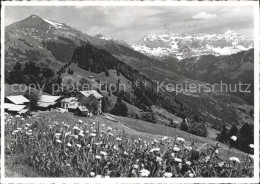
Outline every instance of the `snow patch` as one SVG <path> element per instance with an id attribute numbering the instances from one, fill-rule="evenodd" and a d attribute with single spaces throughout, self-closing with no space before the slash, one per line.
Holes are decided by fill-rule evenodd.
<path id="1" fill-rule="evenodd" d="M 112 39 L 112 38 L 108 36 L 101 35 L 97 38 L 101 39 L 106 40 L 108 41 Z"/>
<path id="2" fill-rule="evenodd" d="M 43 18 L 44 21 L 50 24 L 57 29 L 60 29 L 58 28 L 63 29 L 67 29 L 64 25 L 64 24 L 59 23 L 52 21 L 44 19 Z"/>
<path id="3" fill-rule="evenodd" d="M 190 57 L 198 55 L 205 55 L 209 54 L 218 55 L 227 55 L 236 53 L 241 51 L 246 50 L 253 48 L 253 40 L 244 36 L 240 35 L 233 31 L 229 30 L 222 34 L 207 34 L 203 33 L 195 34 L 171 34 L 157 35 L 149 34 L 143 37 L 141 41 L 135 45 L 131 46 L 133 49 L 144 54 L 148 56 L 162 57 L 169 56 L 173 56 L 179 59 Z"/>

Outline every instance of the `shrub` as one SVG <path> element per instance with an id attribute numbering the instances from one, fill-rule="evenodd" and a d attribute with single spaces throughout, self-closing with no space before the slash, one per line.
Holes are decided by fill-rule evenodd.
<path id="1" fill-rule="evenodd" d="M 120 98 L 117 98 L 117 102 L 115 103 L 114 107 L 111 111 L 112 114 L 120 116 L 127 116 L 128 114 L 128 109 L 125 103 L 124 104 Z"/>
<path id="2" fill-rule="evenodd" d="M 141 114 L 141 118 L 144 122 L 145 121 L 153 123 L 156 123 L 156 117 L 154 113 L 152 112 L 148 112 L 146 113 L 147 112 Z"/>

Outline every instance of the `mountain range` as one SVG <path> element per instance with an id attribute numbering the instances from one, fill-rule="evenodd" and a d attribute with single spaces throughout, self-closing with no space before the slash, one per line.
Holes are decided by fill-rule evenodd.
<path id="1" fill-rule="evenodd" d="M 206 34 L 202 33 L 198 34 L 176 34 L 154 35 L 152 34 L 144 36 L 142 40 L 137 43 L 137 44 L 132 46 L 133 49 L 142 53 L 146 55 L 160 59 L 161 58 L 170 57 L 168 56 L 174 57 L 178 59 L 182 59 L 194 56 L 207 55 L 209 54 L 217 56 L 220 55 L 228 55 L 253 48 L 253 39 L 242 36 L 233 31 L 229 30 L 222 34 Z"/>
<path id="2" fill-rule="evenodd" d="M 230 124 L 234 121 L 242 123 L 246 119 L 252 119 L 248 112 L 248 106 L 244 110 L 242 104 L 248 104 L 249 106 L 253 104 L 253 96 L 244 96 L 243 94 L 197 93 L 195 94 L 189 91 L 176 95 L 169 93 L 163 93 L 157 94 L 152 91 L 140 91 L 132 86 L 135 80 L 165 81 L 165 85 L 170 82 L 175 84 L 182 83 L 193 83 L 197 84 L 206 83 L 212 84 L 221 80 L 232 83 L 239 81 L 247 82 L 253 85 L 253 45 L 252 40 L 239 35 L 231 31 L 229 31 L 222 35 L 213 34 L 179 35 L 150 35 L 146 36 L 137 44 L 132 46 L 123 41 L 101 34 L 91 36 L 67 25 L 66 24 L 44 19 L 36 15 L 31 15 L 30 17 L 5 27 L 5 63 L 6 71 L 11 70 L 16 62 L 24 63 L 31 60 L 41 67 L 49 67 L 57 72 L 66 65 L 74 70 L 73 79 L 79 77 L 85 77 L 92 75 L 114 83 L 118 82 L 118 78 L 128 84 L 129 89 L 129 93 L 125 94 L 124 99 L 132 106 L 147 109 L 151 104 L 159 106 L 174 114 L 178 115 L 183 111 L 187 111 L 187 113 L 195 113 L 205 117 L 210 124 Z M 120 73 L 120 76 L 115 75 L 116 71 Z M 104 72 L 109 74 L 106 76 L 103 75 Z M 63 75 L 64 78 L 69 76 Z"/>

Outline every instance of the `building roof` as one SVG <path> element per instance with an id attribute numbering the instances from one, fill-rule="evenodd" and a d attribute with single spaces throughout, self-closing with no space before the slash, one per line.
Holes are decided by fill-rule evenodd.
<path id="1" fill-rule="evenodd" d="M 21 105 L 22 104 L 27 103 L 30 101 L 28 99 L 21 95 L 17 95 L 15 96 L 7 96 L 6 98 L 12 102 L 17 105 Z"/>
<path id="2" fill-rule="evenodd" d="M 23 109 L 17 113 L 21 114 L 24 114 L 30 110 L 28 109 Z"/>
<path id="3" fill-rule="evenodd" d="M 76 109 L 79 105 L 80 104 L 76 102 L 74 103 L 72 102 L 68 104 L 68 108 L 72 109 Z"/>
<path id="4" fill-rule="evenodd" d="M 60 101 L 63 102 L 67 102 L 68 103 L 74 100 L 78 100 L 77 99 L 76 97 L 71 97 L 69 98 L 65 98 L 62 100 Z"/>
<path id="5" fill-rule="evenodd" d="M 19 112 L 20 111 L 26 107 L 26 105 L 14 105 L 7 110 L 12 111 Z"/>
<path id="6" fill-rule="evenodd" d="M 15 105 L 11 103 L 4 103 L 4 109 L 8 109 L 12 107 L 13 106 Z"/>
<path id="7" fill-rule="evenodd" d="M 47 95 L 43 95 L 41 96 L 39 101 L 42 102 L 52 103 L 56 101 L 61 98 L 61 96 L 57 96 Z"/>
<path id="8" fill-rule="evenodd" d="M 86 91 L 80 91 L 80 93 L 86 97 L 89 97 L 90 95 L 94 95 L 95 98 L 98 99 L 98 100 L 103 98 L 103 96 L 96 91 L 94 90 L 90 90 Z"/>
<path id="9" fill-rule="evenodd" d="M 88 112 L 89 110 L 84 106 L 79 106 L 76 108 L 83 112 Z"/>
<path id="10" fill-rule="evenodd" d="M 46 108 L 52 105 L 54 105 L 58 102 L 49 102 L 51 103 L 47 102 L 38 102 L 37 105 L 38 107 L 42 107 Z"/>

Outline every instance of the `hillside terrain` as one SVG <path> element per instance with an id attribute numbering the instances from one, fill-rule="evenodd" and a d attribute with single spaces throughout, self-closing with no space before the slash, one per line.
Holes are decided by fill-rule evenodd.
<path id="1" fill-rule="evenodd" d="M 152 106 L 159 107 L 164 113 L 156 114 L 157 123 L 168 125 L 171 119 L 180 121 L 186 117 L 193 119 L 197 116 L 209 128 L 213 128 L 219 130 L 226 124 L 229 128 L 234 123 L 240 126 L 245 122 L 253 124 L 252 107 L 253 95 L 234 94 L 211 91 L 206 93 L 204 88 L 200 91 L 188 89 L 176 93 L 178 89 L 171 91 L 166 91 L 167 84 L 180 85 L 195 84 L 197 90 L 202 85 L 222 81 L 234 83 L 241 80 L 252 84 L 253 80 L 253 56 L 252 41 L 236 34 L 233 32 L 227 32 L 221 38 L 221 45 L 214 45 L 214 49 L 205 49 L 207 44 L 217 44 L 215 39 L 220 39 L 220 35 L 195 35 L 195 40 L 191 43 L 187 41 L 182 49 L 191 51 L 186 54 L 184 59 L 176 59 L 175 55 L 168 54 L 161 57 L 152 57 L 148 54 L 134 48 L 123 41 L 119 40 L 100 34 L 93 36 L 88 35 L 65 24 L 43 19 L 35 14 L 23 20 L 12 24 L 6 27 L 5 53 L 6 65 L 6 72 L 11 71 L 13 67 L 18 61 L 24 66 L 26 62 L 34 62 L 37 66 L 50 68 L 55 71 L 55 76 L 61 78 L 63 83 L 73 82 L 78 82 L 83 79 L 92 84 L 98 84 L 102 83 L 113 84 L 125 84 L 127 90 L 124 92 L 118 90 L 109 95 L 107 91 L 102 94 L 108 97 L 113 106 L 119 96 L 126 103 L 130 113 L 133 117 L 141 111 L 148 112 L 157 112 Z M 142 43 L 148 41 L 151 47 L 157 42 L 164 41 L 165 46 L 169 43 L 164 39 L 170 39 L 172 44 L 176 38 L 180 44 L 181 40 L 189 40 L 189 35 L 183 36 L 179 35 L 175 38 L 150 36 L 146 37 Z M 224 53 L 232 55 L 222 55 L 222 52 L 217 52 L 216 47 L 221 47 L 225 44 L 229 46 L 229 52 Z M 195 53 L 186 46 L 190 44 L 192 48 L 201 48 Z M 160 91 L 157 91 L 158 84 L 162 84 Z M 198 43 L 199 39 L 203 40 L 203 46 Z M 160 114 L 169 114 L 166 118 Z M 74 72 L 69 74 L 69 69 Z M 146 81 L 148 85 L 142 85 Z M 247 51 L 241 51 L 241 50 L 251 49 Z M 232 44 L 235 40 L 237 44 Z M 160 47 L 160 43 L 155 45 Z M 137 87 L 136 82 L 140 82 Z M 204 50 L 208 52 L 199 52 Z M 89 79 L 90 76 L 95 79 Z"/>

